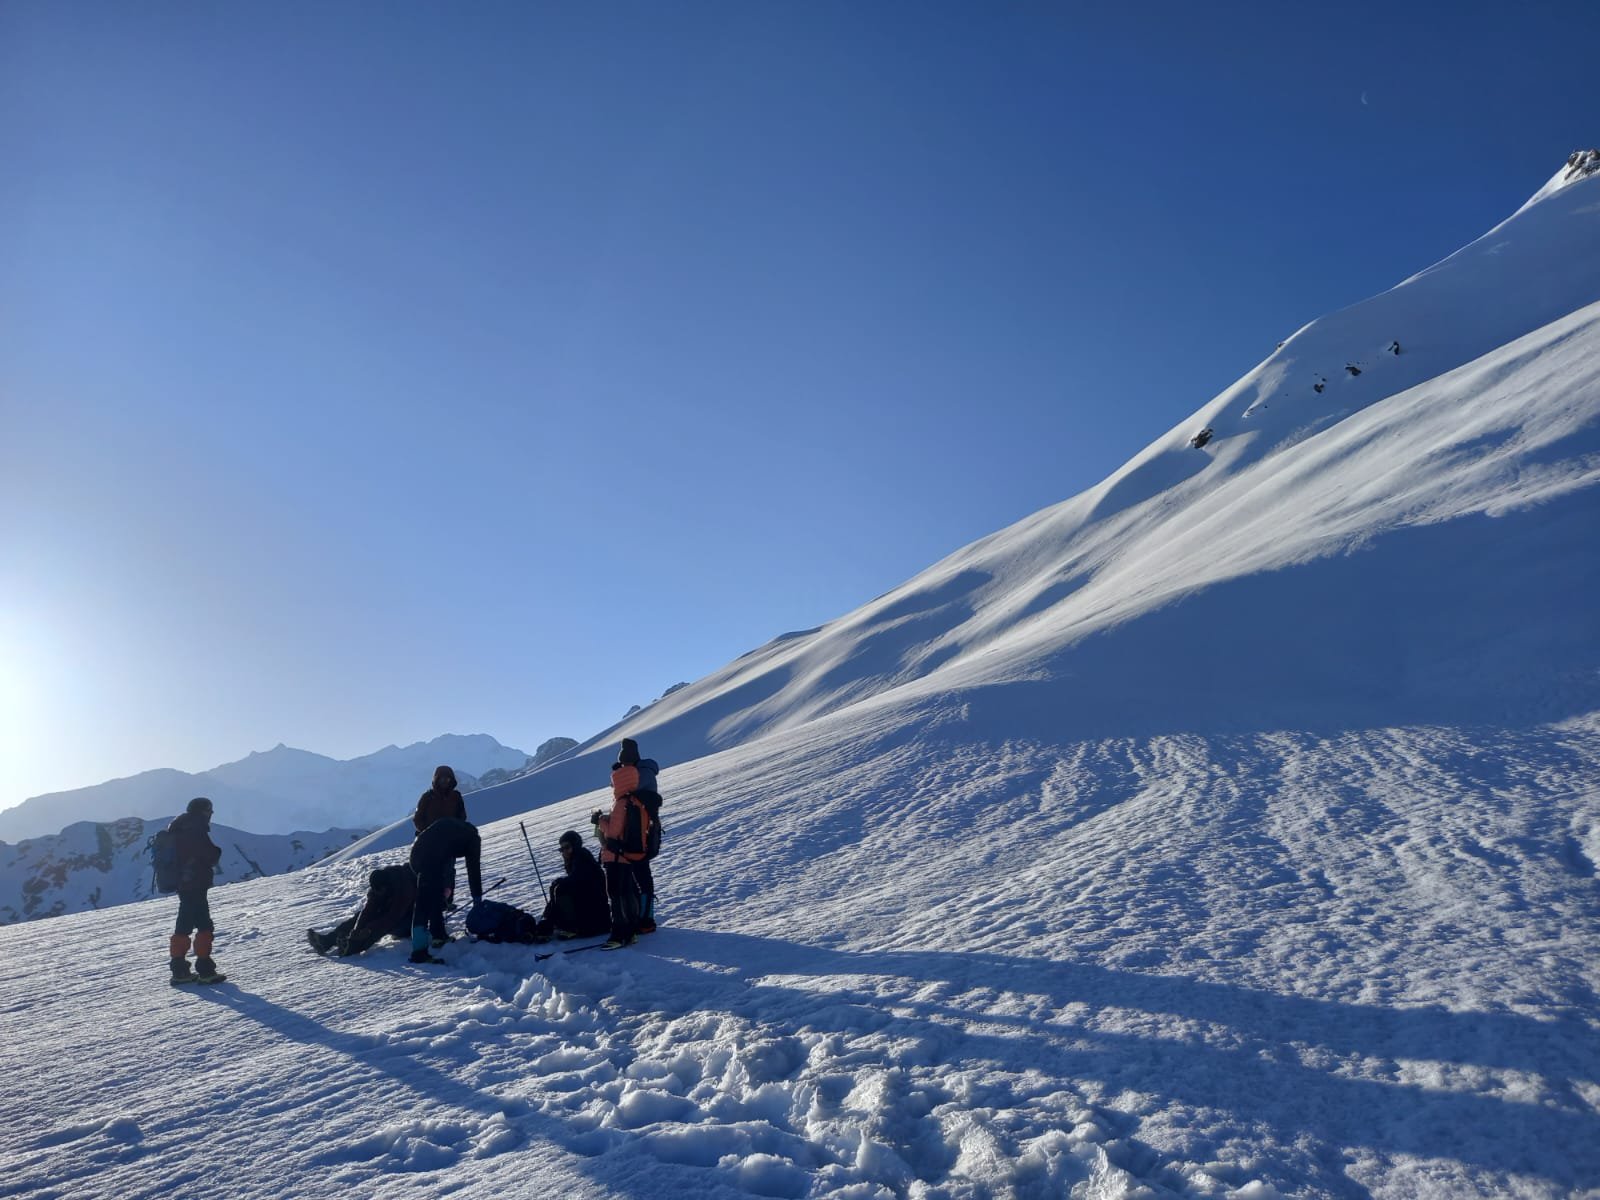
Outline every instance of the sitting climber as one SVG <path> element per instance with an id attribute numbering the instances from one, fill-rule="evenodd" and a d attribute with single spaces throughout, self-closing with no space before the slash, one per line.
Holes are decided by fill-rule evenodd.
<path id="1" fill-rule="evenodd" d="M 317 954 L 335 953 L 342 956 L 362 953 L 383 938 L 410 939 L 413 910 L 416 898 L 416 877 L 409 866 L 401 864 L 374 870 L 369 877 L 369 885 L 365 900 L 358 912 L 324 934 L 314 929 L 307 930 L 308 941 Z"/>
<path id="2" fill-rule="evenodd" d="M 605 877 L 601 867 L 576 831 L 569 830 L 560 837 L 559 846 L 564 868 L 564 875 L 552 881 L 549 900 L 539 925 L 539 933 L 544 937 L 587 937 L 607 933 L 610 927 L 610 916 Z"/>

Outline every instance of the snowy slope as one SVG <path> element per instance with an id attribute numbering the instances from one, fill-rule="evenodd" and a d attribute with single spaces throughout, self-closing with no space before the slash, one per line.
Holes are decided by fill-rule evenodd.
<path id="1" fill-rule="evenodd" d="M 114 821 L 128 816 L 150 818 L 181 808 L 188 799 L 202 794 L 212 799 L 219 819 L 260 832 L 288 834 L 298 829 L 327 827 L 368 828 L 398 819 L 412 808 L 440 762 L 452 765 L 464 786 L 471 787 L 478 775 L 494 769 L 521 769 L 528 756 L 485 735 L 444 735 L 429 742 L 385 749 L 355 759 L 339 760 L 282 745 L 195 775 L 165 768 L 85 788 L 35 797 L 0 813 L 0 839 L 19 840 L 52 834 L 77 821 Z"/>
<path id="2" fill-rule="evenodd" d="M 682 762 L 881 697 L 909 706 L 960 691 L 968 704 L 1017 708 L 1016 720 L 1047 720 L 1050 736 L 1329 724 L 1555 718 L 1600 707 L 1600 659 L 1588 596 L 1600 590 L 1593 484 L 1600 478 L 1600 174 L 1563 182 L 1564 169 L 1538 202 L 1462 251 L 1383 294 L 1306 326 L 1262 364 L 1094 488 L 965 548 L 871 603 L 818 629 L 785 635 L 604 731 L 553 766 L 475 796 L 473 813 L 501 817 L 575 792 L 602 778 L 620 734 L 642 738 L 664 762 Z M 403 844 L 410 832 L 402 821 L 347 853 Z M 1190 436 L 1209 426 L 1215 435 L 1202 451 L 1189 447 Z"/>
<path id="3" fill-rule="evenodd" d="M 14 846 L 0 842 L 0 925 L 129 903 L 156 895 L 147 843 L 154 833 L 168 825 L 170 816 L 152 821 L 130 818 L 108 823 L 78 822 L 56 835 L 25 840 Z M 218 882 L 227 883 L 300 869 L 363 836 L 360 830 L 332 830 L 274 835 L 257 834 L 215 825 L 211 837 L 224 852 L 218 868 Z"/>
<path id="4" fill-rule="evenodd" d="M 0 931 L 11 972 L 1 981 L 0 1100 L 14 1124 L 0 1151 L 0 1188 L 27 1196 L 421 1197 L 620 1196 L 1431 1198 L 1600 1196 L 1600 631 L 1593 615 L 1600 460 L 1600 180 L 1554 188 L 1480 244 L 1372 301 L 1308 326 L 1263 365 L 1093 490 L 984 539 L 823 629 L 779 639 L 630 717 L 623 728 L 661 760 L 668 842 L 657 871 L 664 928 L 631 950 L 536 959 L 537 947 L 451 946 L 448 968 L 411 968 L 397 946 L 351 960 L 316 960 L 302 936 L 352 912 L 372 865 L 401 859 L 404 834 L 367 839 L 380 853 L 214 892 L 225 987 L 175 994 L 163 980 L 170 898 Z M 540 770 L 472 797 L 497 895 L 538 907 L 518 821 L 526 821 L 548 880 L 556 837 L 598 803 L 617 729 Z M 1336 408 L 1311 382 L 1397 337 L 1403 353 L 1347 379 Z M 1204 451 L 1186 445 L 1203 424 L 1216 432 Z"/>

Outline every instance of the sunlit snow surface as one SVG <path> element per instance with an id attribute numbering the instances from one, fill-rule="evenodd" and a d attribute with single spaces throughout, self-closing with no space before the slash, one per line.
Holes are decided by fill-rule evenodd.
<path id="1" fill-rule="evenodd" d="M 405 833 L 378 834 L 370 856 L 214 892 L 225 987 L 174 992 L 164 981 L 170 899 L 2 930 L 0 1193 L 45 1197 L 839 1196 L 844 1197 L 1564 1197 L 1600 1194 L 1600 635 L 1598 179 L 1555 190 L 1494 232 L 1506 245 L 1483 275 L 1460 255 L 1384 295 L 1392 298 L 1455 269 L 1470 290 L 1522 252 L 1518 312 L 1475 316 L 1427 370 L 1310 418 L 1247 379 L 1202 410 L 1217 439 L 1192 451 L 1175 431 L 1092 491 L 971 546 L 852 615 L 772 643 L 632 717 L 625 729 L 662 760 L 667 844 L 658 868 L 663 928 L 634 948 L 534 960 L 544 948 L 454 944 L 446 968 L 411 967 L 397 945 L 349 961 L 316 959 L 302 936 L 351 912 L 373 864 L 400 859 Z M 518 820 L 526 821 L 548 879 L 556 837 L 599 803 L 615 729 L 550 768 L 472 797 L 497 895 L 538 907 Z M 1315 322 L 1276 354 L 1279 387 L 1321 335 Z M 1325 320 L 1356 330 L 1359 306 Z"/>
<path id="2" fill-rule="evenodd" d="M 447 968 L 409 967 L 397 945 L 348 961 L 315 959 L 300 935 L 349 911 L 365 880 L 357 865 L 233 886 L 215 893 L 222 960 L 235 982 L 209 992 L 173 992 L 162 979 L 167 901 L 8 929 L 0 1092 L 11 1117 L 2 1187 L 36 1196 L 274 1196 L 725 1195 L 970 1196 L 1569 1195 L 1600 1182 L 1600 1048 L 1594 1024 L 1597 724 L 1533 731 L 1427 729 L 1094 741 L 1066 747 L 980 735 L 955 723 L 909 738 L 893 725 L 716 758 L 673 772 L 672 856 L 660 866 L 664 928 L 634 948 L 533 962 L 537 948 L 452 945 Z M 488 829 L 488 873 L 526 904 L 535 890 L 515 822 Z M 535 844 L 549 846 L 577 805 L 533 817 Z"/>

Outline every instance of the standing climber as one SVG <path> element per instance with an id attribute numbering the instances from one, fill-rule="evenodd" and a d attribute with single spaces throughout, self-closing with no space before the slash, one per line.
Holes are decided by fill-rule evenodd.
<path id="1" fill-rule="evenodd" d="M 453 769 L 447 765 L 440 765 L 435 770 L 430 788 L 419 797 L 413 819 L 414 827 L 418 836 L 439 818 L 452 818 L 467 821 L 467 812 Z M 443 906 L 446 911 L 454 911 L 455 876 L 453 866 L 445 886 Z"/>
<path id="2" fill-rule="evenodd" d="M 208 836 L 214 806 L 209 798 L 197 797 L 189 802 L 184 813 L 173 819 L 167 831 L 173 840 L 176 862 L 179 905 L 174 931 L 170 939 L 171 982 L 175 985 L 221 983 L 226 977 L 218 971 L 212 956 L 214 932 L 208 897 L 222 852 Z M 192 946 L 196 956 L 192 971 L 187 956 Z"/>
<path id="3" fill-rule="evenodd" d="M 596 810 L 591 819 L 602 847 L 601 861 L 605 872 L 612 917 L 611 933 L 605 949 L 614 949 L 631 944 L 638 933 L 654 931 L 654 883 L 649 861 L 653 826 L 657 826 L 660 802 L 655 786 L 658 766 L 654 760 L 640 760 L 636 741 L 624 737 L 611 773 L 613 806 L 609 815 Z"/>

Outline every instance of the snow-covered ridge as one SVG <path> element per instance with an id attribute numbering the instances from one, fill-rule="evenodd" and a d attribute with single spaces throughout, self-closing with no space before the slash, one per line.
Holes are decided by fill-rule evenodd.
<path id="1" fill-rule="evenodd" d="M 149 838 L 170 821 L 169 817 L 151 821 L 131 817 L 108 823 L 78 822 L 54 835 L 25 840 L 15 845 L 0 842 L 0 925 L 126 904 L 154 896 L 152 865 L 146 849 Z M 224 851 L 216 874 L 219 885 L 301 869 L 361 836 L 361 830 L 341 829 L 273 835 L 255 834 L 223 826 L 212 826 L 212 840 Z"/>
<path id="2" fill-rule="evenodd" d="M 1499 719 L 1509 712 L 1557 717 L 1600 702 L 1592 623 L 1547 587 L 1553 570 L 1576 589 L 1593 588 L 1599 569 L 1592 530 L 1600 439 L 1600 174 L 1575 179 L 1451 257 L 1374 298 L 1306 325 L 1258 366 L 1091 489 L 962 549 L 885 595 L 813 631 L 781 637 L 643 709 L 547 767 L 474 797 L 473 813 L 503 815 L 596 787 L 620 734 L 637 737 L 663 762 L 687 761 L 873 703 L 915 705 L 960 691 L 988 704 L 993 686 L 1029 679 L 1063 733 L 1332 720 L 1364 697 L 1380 721 Z M 405 840 L 399 824 L 350 848 L 357 854 Z M 1463 606 L 1454 594 L 1482 593 L 1485 603 Z"/>
<path id="3" fill-rule="evenodd" d="M 1569 157 L 1566 163 L 1518 212 L 1540 202 L 1571 184 L 1600 172 L 1600 149 L 1576 150 Z"/>

